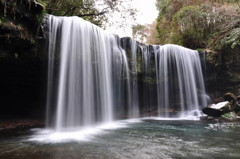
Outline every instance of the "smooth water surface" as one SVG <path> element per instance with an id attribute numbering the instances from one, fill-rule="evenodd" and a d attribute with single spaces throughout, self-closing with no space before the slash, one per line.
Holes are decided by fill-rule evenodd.
<path id="1" fill-rule="evenodd" d="M 178 121 L 174 120 L 170 121 L 166 120 L 153 120 L 147 119 L 140 122 L 127 123 L 122 128 L 116 129 L 102 129 L 99 133 L 95 133 L 89 140 L 61 142 L 50 142 L 30 141 L 36 137 L 36 132 L 32 130 L 26 131 L 24 135 L 13 137 L 4 137 L 0 136 L 0 158 L 3 159 L 21 158 L 26 159 L 126 159 L 159 159 L 182 158 L 218 158 L 216 159 L 240 158 L 240 124 L 236 123 L 212 123 L 212 124 L 200 121 Z"/>

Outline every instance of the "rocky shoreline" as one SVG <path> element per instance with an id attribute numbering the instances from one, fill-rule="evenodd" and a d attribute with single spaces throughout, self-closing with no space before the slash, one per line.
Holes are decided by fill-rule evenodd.
<path id="1" fill-rule="evenodd" d="M 45 124 L 43 119 L 10 119 L 12 120 L 3 119 L 1 120 L 0 118 L 0 136 L 2 137 L 25 133 L 27 132 L 23 130 L 28 130 L 34 128 L 43 128 Z"/>
<path id="2" fill-rule="evenodd" d="M 221 117 L 217 117 L 205 116 L 201 116 L 200 119 L 202 121 L 209 121 L 218 123 L 227 122 L 240 122 L 240 117 L 234 118 L 236 119 L 232 119 Z"/>

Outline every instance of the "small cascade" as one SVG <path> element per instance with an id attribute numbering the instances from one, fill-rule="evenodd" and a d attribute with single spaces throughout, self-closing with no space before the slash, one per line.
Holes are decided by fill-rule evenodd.
<path id="1" fill-rule="evenodd" d="M 122 42 L 122 46 L 128 56 L 129 67 L 130 69 L 129 83 L 130 89 L 128 90 L 129 98 L 128 96 L 129 101 L 128 110 L 128 118 L 135 118 L 139 117 L 139 101 L 138 82 L 138 53 L 137 51 L 138 47 L 137 42 L 129 38 L 125 40 L 123 38 Z"/>
<path id="2" fill-rule="evenodd" d="M 199 105 L 204 106 L 208 104 L 205 98 L 203 98 L 202 94 L 205 94 L 205 89 L 202 70 L 199 55 L 197 51 L 191 50 L 180 46 L 174 45 L 164 45 L 157 49 L 155 53 L 156 69 L 157 77 L 158 85 L 157 83 L 158 91 L 158 107 L 160 112 L 164 112 L 163 116 L 170 117 L 169 113 L 175 111 L 180 113 L 179 116 L 183 117 L 187 116 L 189 112 L 195 111 L 199 110 Z"/>
<path id="3" fill-rule="evenodd" d="M 111 122 L 118 119 L 133 118 L 152 116 L 171 117 L 174 112 L 180 117 L 184 117 L 190 112 L 197 110 L 206 105 L 205 91 L 199 52 L 175 45 L 154 46 L 141 44 L 129 38 L 119 38 L 118 36 L 109 34 L 98 27 L 77 17 L 57 17 L 48 15 L 49 29 L 48 58 L 48 84 L 47 107 L 47 125 L 60 131 L 82 127 L 90 127 L 98 124 Z"/>

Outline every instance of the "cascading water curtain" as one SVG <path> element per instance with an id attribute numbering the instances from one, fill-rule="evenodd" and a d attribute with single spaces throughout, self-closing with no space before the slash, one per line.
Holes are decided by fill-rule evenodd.
<path id="1" fill-rule="evenodd" d="M 189 113 L 196 111 L 196 113 L 200 113 L 197 111 L 200 110 L 200 106 L 206 106 L 207 104 L 206 98 L 202 95 L 205 95 L 205 89 L 200 59 L 198 52 L 193 50 L 188 49 L 180 46 L 174 45 L 165 45 L 160 47 L 156 50 L 155 55 L 157 79 L 158 82 L 157 86 L 158 90 L 158 104 L 160 115 L 166 117 L 171 117 L 170 113 L 174 111 L 178 113 L 179 117 L 184 117 L 190 115 Z"/>
<path id="2" fill-rule="evenodd" d="M 201 96 L 205 91 L 200 61 L 198 52 L 175 45 L 153 46 L 140 44 L 130 38 L 124 39 L 107 33 L 98 27 L 77 17 L 57 17 L 48 15 L 49 28 L 49 37 L 48 54 L 49 58 L 48 69 L 47 116 L 47 125 L 54 128 L 58 131 L 82 127 L 87 127 L 102 123 L 111 122 L 117 119 L 142 117 L 145 111 L 149 112 L 146 116 L 157 115 L 165 117 L 171 117 L 172 112 L 179 113 L 178 117 L 182 117 L 188 115 L 191 111 L 198 110 L 200 106 L 206 104 L 206 99 Z"/>
<path id="3" fill-rule="evenodd" d="M 125 54 L 125 52 L 120 48 L 116 37 L 106 33 L 96 26 L 77 17 L 59 17 L 49 16 L 49 55 L 48 98 L 48 118 L 51 118 L 52 124 L 58 131 L 68 128 L 86 127 L 105 122 L 110 122 L 114 120 L 114 109 L 113 104 L 120 99 L 122 94 L 125 93 L 122 89 L 126 88 L 129 82 L 122 82 L 121 78 L 124 76 L 129 80 L 128 75 L 128 66 Z M 59 64 L 55 66 L 54 62 Z M 114 95 L 115 92 L 119 95 Z M 51 110 L 53 106 L 55 109 Z"/>

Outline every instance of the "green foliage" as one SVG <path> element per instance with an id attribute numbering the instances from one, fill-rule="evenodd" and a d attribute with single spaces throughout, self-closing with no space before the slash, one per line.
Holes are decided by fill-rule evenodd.
<path id="1" fill-rule="evenodd" d="M 18 52 L 14 53 L 14 56 L 16 59 L 19 58 L 19 54 L 17 53 Z"/>
<path id="2" fill-rule="evenodd" d="M 199 9 L 195 6 L 187 6 L 182 8 L 174 15 L 173 16 L 173 22 L 177 22 L 179 25 L 190 24 L 192 25 L 194 23 L 192 22 L 196 20 L 196 16 L 200 15 L 199 14 Z M 181 28 L 184 29 L 186 28 Z"/>
<path id="3" fill-rule="evenodd" d="M 206 39 L 209 34 L 209 28 L 207 22 L 208 15 L 205 11 L 198 7 L 194 6 L 187 6 L 182 8 L 173 16 L 172 25 L 174 29 L 174 26 L 177 26 L 177 30 L 180 30 L 172 37 L 170 37 L 174 43 L 185 45 L 189 47 L 195 48 L 202 47 L 204 44 Z M 179 39 L 176 43 L 175 39 Z M 180 44 L 179 40 L 180 41 L 182 42 Z"/>
<path id="4" fill-rule="evenodd" d="M 134 25 L 132 26 L 133 34 L 134 35 L 140 30 L 146 29 L 145 28 L 145 26 L 140 24 L 136 24 L 138 25 Z"/>
<path id="5" fill-rule="evenodd" d="M 227 46 L 231 46 L 232 50 L 233 49 L 237 47 L 240 47 L 240 28 L 235 28 L 237 29 L 232 30 L 229 35 L 229 36 L 226 37 L 221 40 L 222 45 Z"/>
<path id="6" fill-rule="evenodd" d="M 119 0 L 45 0 L 46 2 L 46 9 L 49 14 L 52 14 L 58 16 L 78 16 L 99 26 L 102 26 L 108 20 L 108 16 L 112 16 L 110 14 L 116 11 L 117 12 L 123 17 L 129 16 L 130 17 L 134 17 L 135 13 L 135 10 L 123 7 L 122 3 L 125 3 L 125 1 Z"/>
<path id="7" fill-rule="evenodd" d="M 156 6 L 157 4 L 157 9 L 159 10 L 160 14 L 167 14 L 168 12 L 169 7 L 171 3 L 171 1 L 169 0 L 162 0 L 160 1 L 158 0 Z"/>
<path id="8" fill-rule="evenodd" d="M 48 0 L 37 0 L 37 2 L 41 4 L 45 7 L 46 7 L 47 3 Z"/>
<path id="9" fill-rule="evenodd" d="M 233 0 L 185 0 L 187 1 L 180 0 L 176 0 L 172 1 L 168 0 L 157 0 L 156 4 L 159 11 L 159 15 L 157 19 L 157 24 L 156 29 L 158 33 L 158 37 L 161 44 L 169 43 L 173 43 L 186 46 L 194 49 L 199 48 L 205 48 L 209 47 L 213 49 L 220 48 L 224 46 L 233 48 L 239 46 L 238 39 L 238 35 L 236 29 L 238 30 L 240 22 L 240 8 L 239 1 Z"/>
<path id="10" fill-rule="evenodd" d="M 0 24 L 3 24 L 4 22 L 4 17 L 0 17 Z"/>
<path id="11" fill-rule="evenodd" d="M 229 3 L 239 3 L 239 0 L 222 0 Z"/>
<path id="12" fill-rule="evenodd" d="M 83 11 L 82 10 L 84 4 L 83 0 L 48 0 L 47 5 L 47 9 L 49 13 L 59 16 L 66 16 L 82 14 Z M 94 3 L 94 1 L 89 1 L 89 6 L 92 7 Z"/>
<path id="13" fill-rule="evenodd" d="M 135 24 L 137 25 L 133 25 L 132 28 L 132 33 L 133 39 L 138 40 L 140 42 L 144 42 L 146 37 L 146 36 L 145 32 L 146 28 L 145 26 L 140 24 Z"/>
<path id="14" fill-rule="evenodd" d="M 40 24 L 44 22 L 44 19 L 46 15 L 46 10 L 44 10 L 39 14 L 37 14 L 35 18 L 36 18 L 36 21 Z"/>
<path id="15" fill-rule="evenodd" d="M 146 27 L 145 31 L 146 37 L 146 43 L 148 44 L 155 45 L 160 43 L 158 38 L 157 35 L 156 24 L 157 26 L 157 21 L 155 21 L 151 24 L 149 24 L 144 27 Z"/>

